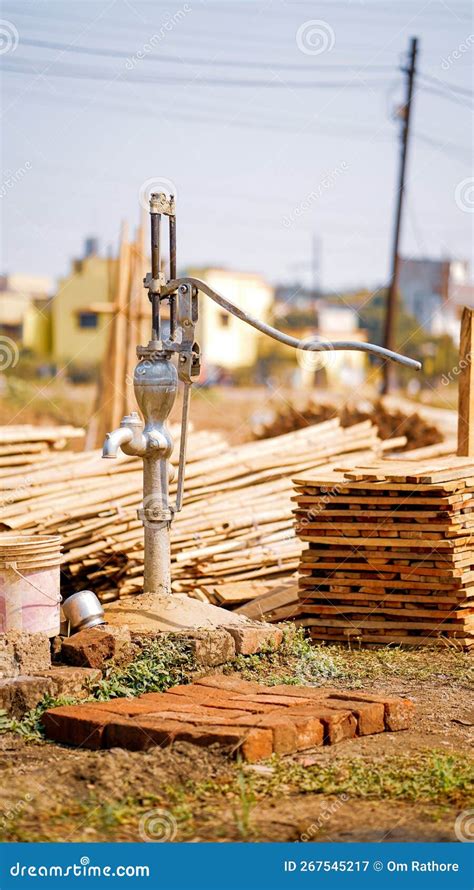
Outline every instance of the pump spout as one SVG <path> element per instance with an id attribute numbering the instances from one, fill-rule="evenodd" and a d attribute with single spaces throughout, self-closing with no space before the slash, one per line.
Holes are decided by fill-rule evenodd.
<path id="1" fill-rule="evenodd" d="M 127 427 L 123 426 L 115 430 L 106 434 L 102 452 L 102 457 L 111 459 L 117 457 L 118 449 L 120 446 L 131 443 L 133 436 L 133 430 Z"/>

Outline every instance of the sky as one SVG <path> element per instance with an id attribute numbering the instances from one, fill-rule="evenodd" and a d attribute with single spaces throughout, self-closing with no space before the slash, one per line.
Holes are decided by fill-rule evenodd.
<path id="1" fill-rule="evenodd" d="M 400 68 L 406 61 L 410 37 L 419 37 L 418 70 L 414 98 L 402 246 L 403 255 L 470 259 L 473 218 L 472 126 L 474 21 L 472 3 L 461 0 L 338 0 L 317 3 L 282 0 L 171 0 L 167 3 L 144 0 L 5 0 L 0 7 L 0 49 L 2 102 L 1 271 L 58 277 L 67 273 L 72 257 L 81 255 L 85 236 L 97 235 L 104 254 L 110 244 L 116 251 L 121 221 L 136 225 L 148 191 L 163 188 L 176 192 L 178 212 L 178 267 L 213 265 L 260 273 L 270 281 L 312 281 L 311 252 L 315 240 L 318 247 L 318 285 L 327 290 L 377 286 L 388 279 L 398 166 L 400 124 L 394 114 L 404 97 L 404 76 Z"/>

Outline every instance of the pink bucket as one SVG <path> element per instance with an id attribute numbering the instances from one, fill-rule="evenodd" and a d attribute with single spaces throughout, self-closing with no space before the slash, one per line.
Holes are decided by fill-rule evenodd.
<path id="1" fill-rule="evenodd" d="M 60 621 L 60 582 L 61 540 L 59 536 L 25 535 L 20 536 L 10 533 L 0 534 L 0 633 L 16 630 L 32 633 L 44 632 L 51 637 L 59 633 Z"/>

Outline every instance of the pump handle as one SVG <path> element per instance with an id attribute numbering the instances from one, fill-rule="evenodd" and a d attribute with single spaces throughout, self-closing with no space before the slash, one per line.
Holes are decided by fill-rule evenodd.
<path id="1" fill-rule="evenodd" d="M 159 292 L 162 297 L 175 292 L 179 286 L 191 286 L 204 293 L 225 310 L 262 333 L 286 345 L 307 351 L 326 351 L 337 350 L 360 351 L 373 354 L 381 358 L 393 361 L 416 370 L 421 370 L 421 363 L 415 360 L 379 346 L 369 343 L 353 341 L 305 341 L 303 345 L 301 340 L 284 333 L 257 319 L 238 307 L 214 290 L 206 283 L 197 278 L 189 277 L 184 277 L 169 281 Z"/>

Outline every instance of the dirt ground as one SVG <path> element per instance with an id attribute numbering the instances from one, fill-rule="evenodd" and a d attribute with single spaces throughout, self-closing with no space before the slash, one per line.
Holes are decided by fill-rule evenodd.
<path id="1" fill-rule="evenodd" d="M 31 743 L 11 733 L 0 737 L 0 829 L 5 841 L 138 841 L 142 840 L 211 841 L 456 841 L 455 822 L 458 815 L 473 805 L 474 763 L 472 756 L 474 707 L 462 669 L 450 670 L 449 655 L 436 668 L 437 652 L 419 652 L 414 657 L 420 670 L 393 668 L 385 680 L 332 681 L 331 685 L 387 692 L 412 698 L 417 707 L 411 730 L 365 737 L 252 766 L 238 764 L 217 750 L 204 750 L 180 742 L 171 748 L 134 753 L 118 749 L 99 752 L 75 750 L 49 743 Z M 346 655 L 357 669 L 358 652 Z"/>

